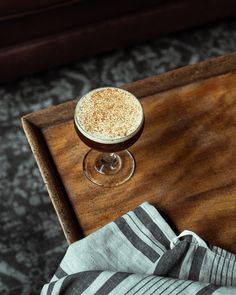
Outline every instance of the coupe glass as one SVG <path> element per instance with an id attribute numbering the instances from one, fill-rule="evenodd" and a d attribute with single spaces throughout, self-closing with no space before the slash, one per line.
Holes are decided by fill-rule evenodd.
<path id="1" fill-rule="evenodd" d="M 75 129 L 79 137 L 85 144 L 91 148 L 84 157 L 83 164 L 83 172 L 86 177 L 95 184 L 106 187 L 112 187 L 120 185 L 129 180 L 135 171 L 135 161 L 133 155 L 127 149 L 136 142 L 141 135 L 144 127 L 144 114 L 142 106 L 138 99 L 134 95 L 127 91 L 116 87 L 104 87 L 95 89 L 86 94 L 79 99 L 75 108 L 74 123 Z M 133 127 L 132 132 L 124 136 L 119 136 L 109 139 L 105 139 L 92 133 L 85 128 L 81 123 L 81 112 L 88 112 L 84 120 L 89 120 L 89 114 L 90 116 L 90 121 L 94 122 L 94 116 L 90 114 L 88 108 L 86 111 L 86 104 L 80 102 L 84 102 L 87 97 L 93 95 L 95 102 L 99 103 L 98 106 L 98 110 L 95 110 L 95 116 L 101 112 L 103 117 L 102 125 L 110 123 L 106 121 L 106 116 L 111 116 L 111 111 L 114 116 L 112 116 L 116 119 L 116 104 L 109 105 L 108 100 L 104 101 L 104 109 L 98 94 L 109 92 L 112 96 L 112 92 L 132 98 L 130 105 L 134 107 L 138 110 L 135 114 L 131 114 L 137 124 L 132 126 Z M 125 118 L 130 120 L 129 116 L 127 116 L 128 109 L 122 105 L 124 116 L 119 108 L 120 117 L 119 118 L 125 127 Z M 96 94 L 98 95 L 98 99 L 96 101 Z M 137 113 L 137 118 L 133 117 Z M 110 127 L 105 125 L 105 128 Z"/>

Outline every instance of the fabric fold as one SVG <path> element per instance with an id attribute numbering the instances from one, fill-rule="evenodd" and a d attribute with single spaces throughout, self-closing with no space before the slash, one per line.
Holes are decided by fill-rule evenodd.
<path id="1" fill-rule="evenodd" d="M 236 256 L 216 246 L 210 248 L 202 239 L 192 232 L 186 231 L 177 236 L 156 209 L 146 202 L 85 238 L 70 245 L 58 269 L 50 282 L 43 287 L 41 294 L 122 294 L 169 294 L 173 295 L 180 294 L 205 294 L 236 294 Z"/>

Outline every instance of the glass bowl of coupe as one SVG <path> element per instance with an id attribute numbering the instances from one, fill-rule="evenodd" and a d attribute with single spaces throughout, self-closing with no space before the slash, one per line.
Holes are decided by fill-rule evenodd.
<path id="1" fill-rule="evenodd" d="M 95 184 L 107 187 L 113 187 L 121 184 L 130 179 L 134 172 L 135 168 L 135 161 L 133 155 L 126 149 L 136 142 L 142 133 L 144 125 L 144 114 L 142 106 L 139 100 L 131 93 L 122 89 L 114 87 L 104 87 L 92 90 L 80 98 L 76 105 L 74 116 L 74 123 L 77 134 L 84 143 L 92 149 L 84 156 L 83 165 L 83 170 L 86 177 Z"/>

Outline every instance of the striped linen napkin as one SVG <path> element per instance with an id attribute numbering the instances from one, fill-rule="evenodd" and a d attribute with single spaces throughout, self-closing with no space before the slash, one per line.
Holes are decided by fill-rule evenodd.
<path id="1" fill-rule="evenodd" d="M 146 202 L 128 213 L 85 238 L 70 245 L 65 256 L 51 281 L 42 288 L 41 295 L 65 294 L 72 295 L 76 294 L 119 295 L 128 294 L 132 295 L 151 294 L 175 295 L 179 294 L 196 295 L 224 294 L 231 295 L 236 294 L 236 255 L 215 246 L 209 246 L 198 236 L 192 232 L 186 231 L 177 236 L 153 206 Z"/>

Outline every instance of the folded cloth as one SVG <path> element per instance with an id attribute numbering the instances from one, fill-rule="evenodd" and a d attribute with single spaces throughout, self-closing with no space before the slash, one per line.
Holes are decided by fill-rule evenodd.
<path id="1" fill-rule="evenodd" d="M 119 295 L 128 294 L 136 295 L 145 294 L 149 295 L 153 294 L 174 295 L 180 294 L 195 295 L 224 294 L 231 295 L 236 294 L 236 255 L 215 246 L 209 246 L 198 236 L 192 232 L 186 231 L 177 236 L 155 208 L 147 203 L 143 204 L 111 223 L 85 238 L 70 245 L 65 256 L 51 281 L 43 287 L 41 294 L 96 294 L 100 295 L 107 294 Z"/>

